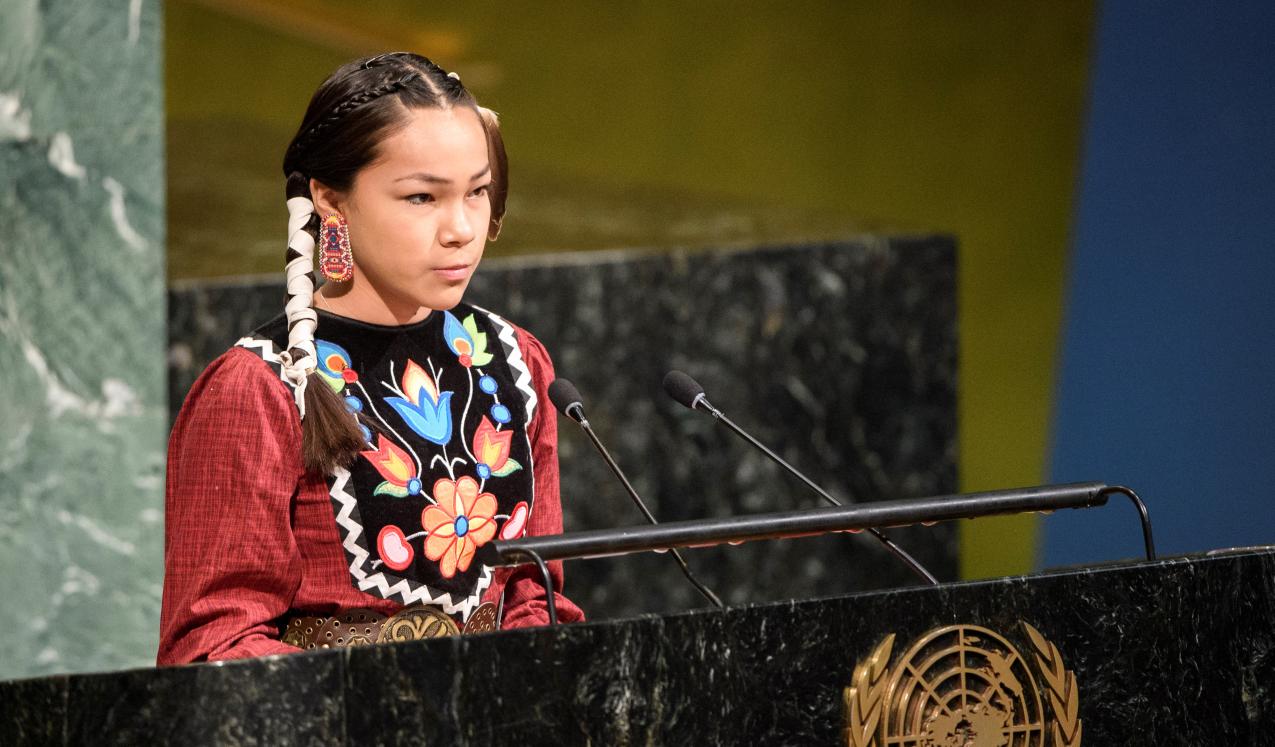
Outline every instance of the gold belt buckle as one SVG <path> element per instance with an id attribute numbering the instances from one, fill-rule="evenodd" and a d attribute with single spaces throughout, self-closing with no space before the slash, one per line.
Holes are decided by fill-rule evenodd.
<path id="1" fill-rule="evenodd" d="M 405 607 L 387 619 L 381 627 L 378 643 L 420 640 L 459 635 L 460 629 L 451 617 L 434 607 L 423 606 Z"/>

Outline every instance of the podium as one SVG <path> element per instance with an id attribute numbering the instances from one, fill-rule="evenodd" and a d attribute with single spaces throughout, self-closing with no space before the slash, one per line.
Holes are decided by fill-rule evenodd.
<path id="1" fill-rule="evenodd" d="M 895 733 L 890 744 L 930 745 L 956 733 L 973 745 L 1259 745 L 1275 743 L 1275 548 L 1256 548 L 1145 562 L 1114 564 L 1026 576 L 734 608 L 230 662 L 0 683 L 0 744 L 432 744 L 533 745 L 596 744 L 878 744 L 883 722 Z"/>

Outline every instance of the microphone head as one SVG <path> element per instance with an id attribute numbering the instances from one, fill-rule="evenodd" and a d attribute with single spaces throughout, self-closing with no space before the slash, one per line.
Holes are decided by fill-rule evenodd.
<path id="1" fill-rule="evenodd" d="M 663 379 L 663 388 L 670 397 L 690 409 L 696 409 L 697 404 L 704 400 L 704 389 L 697 381 L 687 374 L 678 370 L 670 370 Z"/>
<path id="2" fill-rule="evenodd" d="M 580 408 L 580 416 L 583 417 L 583 408 L 582 397 L 573 383 L 563 378 L 557 378 L 548 386 L 548 394 L 551 401 L 560 413 L 577 420 L 579 420 L 568 411 L 574 406 Z"/>

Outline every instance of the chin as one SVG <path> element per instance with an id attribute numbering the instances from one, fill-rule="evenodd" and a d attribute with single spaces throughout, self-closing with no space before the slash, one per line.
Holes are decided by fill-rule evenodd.
<path id="1" fill-rule="evenodd" d="M 452 309 L 462 301 L 468 283 L 460 286 L 439 291 L 431 294 L 426 298 L 420 299 L 420 305 L 438 311 L 444 311 Z"/>

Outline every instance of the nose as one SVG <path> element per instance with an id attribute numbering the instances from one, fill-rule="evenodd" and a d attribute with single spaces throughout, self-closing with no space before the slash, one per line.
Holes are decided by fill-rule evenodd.
<path id="1" fill-rule="evenodd" d="M 443 218 L 439 232 L 440 241 L 444 246 L 453 247 L 460 247 L 468 244 L 476 237 L 472 221 L 467 214 L 466 206 L 462 203 L 452 207 Z"/>

